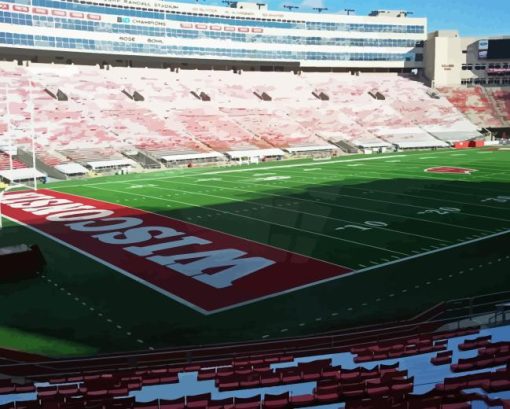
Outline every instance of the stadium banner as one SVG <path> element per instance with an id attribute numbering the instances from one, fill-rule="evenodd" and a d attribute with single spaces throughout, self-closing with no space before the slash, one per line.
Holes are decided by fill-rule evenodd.
<path id="1" fill-rule="evenodd" d="M 169 297 L 205 314 L 217 312 L 302 288 L 349 273 L 351 269 L 315 259 L 161 215 L 121 205 L 50 190 L 43 190 L 6 193 L 2 200 L 2 209 L 5 216 L 73 249 Z"/>

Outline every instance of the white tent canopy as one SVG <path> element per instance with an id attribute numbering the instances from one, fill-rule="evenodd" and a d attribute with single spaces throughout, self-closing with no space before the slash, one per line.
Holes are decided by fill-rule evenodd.
<path id="1" fill-rule="evenodd" d="M 483 135 L 477 131 L 435 131 L 429 133 L 439 139 L 443 141 L 453 142 L 462 141 L 479 138 L 483 137 Z"/>
<path id="2" fill-rule="evenodd" d="M 217 152 L 212 151 L 214 152 L 199 153 L 179 154 L 174 155 L 162 156 L 161 159 L 168 162 L 185 160 L 202 159 L 208 159 L 219 158 L 223 157 L 223 155 Z"/>
<path id="3" fill-rule="evenodd" d="M 135 162 L 133 160 L 127 159 L 117 159 L 115 160 L 93 161 L 87 163 L 92 169 L 96 169 L 107 168 L 116 167 L 135 166 Z"/>
<path id="4" fill-rule="evenodd" d="M 11 182 L 30 180 L 36 178 L 46 177 L 46 174 L 43 173 L 34 168 L 23 168 L 19 169 L 6 170 L 0 171 L 0 177 L 7 180 Z"/>
<path id="5" fill-rule="evenodd" d="M 274 148 L 276 149 L 247 150 L 235 151 L 229 151 L 225 153 L 232 159 L 251 158 L 259 157 L 276 156 L 283 156 L 286 154 L 282 150 Z"/>
<path id="6" fill-rule="evenodd" d="M 302 152 L 319 151 L 330 150 L 334 150 L 338 149 L 337 147 L 327 144 L 329 145 L 319 145 L 309 146 L 293 147 L 285 148 L 286 151 L 292 153 Z"/>
<path id="7" fill-rule="evenodd" d="M 382 141 L 378 142 L 374 141 L 372 142 L 352 141 L 353 144 L 359 147 L 364 148 L 372 148 L 387 147 L 391 147 L 392 145 L 386 142 Z"/>
<path id="8" fill-rule="evenodd" d="M 81 165 L 76 163 L 66 163 L 68 164 L 64 164 L 56 165 L 55 168 L 59 171 L 67 175 L 85 174 L 89 172 L 88 171 L 87 169 Z"/>
<path id="9" fill-rule="evenodd" d="M 450 146 L 446 142 L 438 140 L 431 140 L 433 139 L 426 141 L 411 141 L 413 140 L 405 141 L 397 141 L 393 143 L 400 148 L 406 149 L 407 148 L 425 148 L 442 147 L 446 147 Z"/>

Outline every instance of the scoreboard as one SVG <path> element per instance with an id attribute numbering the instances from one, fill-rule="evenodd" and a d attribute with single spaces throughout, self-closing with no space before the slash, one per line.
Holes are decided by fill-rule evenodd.
<path id="1" fill-rule="evenodd" d="M 492 40 L 480 40 L 478 49 L 479 59 L 496 60 L 510 60 L 510 39 L 494 39 Z"/>

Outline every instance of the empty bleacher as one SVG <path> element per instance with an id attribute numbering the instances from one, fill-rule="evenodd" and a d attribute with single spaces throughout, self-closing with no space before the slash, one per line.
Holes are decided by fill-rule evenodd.
<path id="1" fill-rule="evenodd" d="M 272 352 L 257 351 L 257 344 L 207 348 L 203 350 L 175 351 L 181 356 L 203 356 L 204 361 L 171 363 L 174 353 L 164 351 L 132 356 L 126 361 L 123 357 L 106 356 L 93 359 L 48 360 L 40 364 L 35 356 L 25 364 L 19 364 L 19 353 L 13 353 L 17 361 L 0 363 L 2 373 L 25 371 L 25 377 L 4 376 L 0 381 L 0 407 L 4 409 L 25 408 L 95 408 L 196 409 L 200 408 L 231 409 L 278 409 L 335 404 L 338 408 L 395 409 L 433 409 L 508 408 L 510 401 L 510 357 L 507 326 L 481 330 L 476 327 L 452 330 L 434 330 L 430 324 L 421 332 L 416 325 L 407 329 L 395 327 L 392 332 L 380 330 L 371 334 L 372 341 L 363 340 L 363 335 L 346 343 L 331 336 L 329 347 L 317 339 L 291 340 L 260 344 Z M 210 360 L 214 353 L 224 356 L 219 360 Z M 448 362 L 437 362 L 439 354 Z M 322 349 L 314 351 L 314 347 L 322 344 Z M 293 349 L 300 344 L 303 350 Z"/>
<path id="2" fill-rule="evenodd" d="M 0 170 L 7 170 L 11 169 L 11 159 L 9 154 L 2 152 L 0 152 Z M 12 169 L 17 169 L 28 168 L 25 164 L 14 158 L 12 158 Z"/>
<path id="3" fill-rule="evenodd" d="M 449 101 L 473 123 L 479 127 L 501 127 L 502 125 L 501 121 L 498 117 L 498 113 L 481 86 L 476 86 L 474 87 L 465 87 L 443 88 L 439 90 Z"/>
<path id="4" fill-rule="evenodd" d="M 71 160 L 70 156 L 63 157 L 57 152 L 87 149 L 140 152 L 158 161 L 164 157 L 186 155 L 201 157 L 236 151 L 248 152 L 282 148 L 288 152 L 321 150 L 331 152 L 331 144 L 361 148 L 414 148 L 446 146 L 457 138 L 468 139 L 478 137 L 477 126 L 500 126 L 502 115 L 508 115 L 508 91 L 497 89 L 490 91 L 490 96 L 478 88 L 442 91 L 447 98 L 431 96 L 431 90 L 418 81 L 395 74 L 368 73 L 357 76 L 340 73 L 271 73 L 183 70 L 178 72 L 139 68 L 114 68 L 102 71 L 99 67 L 36 64 L 26 67 L 1 62 L 0 73 L 10 84 L 8 97 L 0 95 L 0 109 L 4 114 L 8 103 L 11 127 L 15 130 L 15 143 L 18 148 L 31 143 L 32 104 L 34 115 L 34 128 L 37 138 L 39 159 L 50 167 Z M 61 90 L 68 99 L 52 98 L 48 90 Z M 7 115 L 0 118 L 0 131 L 7 131 Z M 385 98 L 374 98 L 369 95 L 375 90 Z M 134 95 L 134 90 L 144 98 L 129 98 L 126 94 Z M 209 100 L 193 97 L 205 93 Z M 491 100 L 498 101 L 496 109 L 491 105 Z M 316 98 L 322 94 L 328 98 Z"/>

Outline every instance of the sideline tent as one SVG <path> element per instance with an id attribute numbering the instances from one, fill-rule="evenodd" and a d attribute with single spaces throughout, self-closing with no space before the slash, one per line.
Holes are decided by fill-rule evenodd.
<path id="1" fill-rule="evenodd" d="M 71 175 L 86 174 L 89 172 L 86 168 L 79 164 L 75 163 L 66 163 L 68 164 L 64 164 L 56 165 L 55 168 L 59 171 L 66 175 Z"/>
<path id="2" fill-rule="evenodd" d="M 23 168 L 19 169 L 6 170 L 0 171 L 0 179 L 5 180 L 11 182 L 20 182 L 34 179 L 35 178 L 42 178 L 48 176 L 34 168 Z"/>
<path id="3" fill-rule="evenodd" d="M 319 151 L 329 151 L 338 149 L 337 147 L 328 144 L 328 145 L 303 146 L 298 147 L 294 147 L 284 148 L 287 152 L 292 153 L 306 152 Z"/>
<path id="4" fill-rule="evenodd" d="M 455 142 L 483 138 L 483 135 L 477 131 L 430 131 L 428 132 L 436 138 L 446 142 Z"/>
<path id="5" fill-rule="evenodd" d="M 136 166 L 136 164 L 133 160 L 127 159 L 113 159 L 115 160 L 93 161 L 87 162 L 87 165 L 91 167 L 92 170 L 96 170 L 100 169 L 111 168 L 131 166 Z"/>
<path id="6" fill-rule="evenodd" d="M 286 154 L 280 149 L 273 148 L 275 149 L 248 150 L 236 151 L 229 151 L 225 154 L 232 159 L 254 158 L 261 157 L 284 156 Z"/>
<path id="7" fill-rule="evenodd" d="M 168 162 L 181 161 L 193 160 L 206 159 L 220 159 L 224 156 L 217 152 L 208 152 L 204 153 L 198 153 L 180 154 L 161 156 L 161 160 Z"/>

